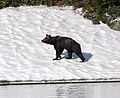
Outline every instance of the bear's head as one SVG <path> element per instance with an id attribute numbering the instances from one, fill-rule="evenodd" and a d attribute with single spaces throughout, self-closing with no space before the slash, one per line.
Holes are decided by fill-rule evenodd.
<path id="1" fill-rule="evenodd" d="M 44 43 L 50 44 L 52 36 L 51 38 L 51 35 L 46 34 L 46 37 L 42 40 L 40 40 Z"/>

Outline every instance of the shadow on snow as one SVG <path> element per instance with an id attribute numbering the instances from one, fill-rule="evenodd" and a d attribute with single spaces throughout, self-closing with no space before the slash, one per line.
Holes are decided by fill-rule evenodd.
<path id="1" fill-rule="evenodd" d="M 82 53 L 85 59 L 85 62 L 90 60 L 91 59 L 93 55 L 90 53 L 86 53 L 84 52 Z M 64 57 L 61 58 L 67 58 L 68 56 L 68 52 L 66 51 L 63 53 L 62 54 Z M 72 55 L 72 59 L 76 59 L 79 58 L 74 52 Z"/>

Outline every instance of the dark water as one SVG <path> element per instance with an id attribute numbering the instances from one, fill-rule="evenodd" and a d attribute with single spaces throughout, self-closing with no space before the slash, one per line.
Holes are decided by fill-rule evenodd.
<path id="1" fill-rule="evenodd" d="M 0 98 L 120 98 L 120 83 L 82 83 L 78 84 L 56 84 L 40 85 L 18 85 L 4 86 L 0 86 Z"/>

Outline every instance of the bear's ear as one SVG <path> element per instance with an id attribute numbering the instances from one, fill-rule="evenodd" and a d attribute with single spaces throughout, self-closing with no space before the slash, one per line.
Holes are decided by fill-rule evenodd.
<path id="1" fill-rule="evenodd" d="M 49 36 L 47 33 L 46 36 Z"/>
<path id="2" fill-rule="evenodd" d="M 51 38 L 51 35 L 49 35 L 49 38 Z"/>

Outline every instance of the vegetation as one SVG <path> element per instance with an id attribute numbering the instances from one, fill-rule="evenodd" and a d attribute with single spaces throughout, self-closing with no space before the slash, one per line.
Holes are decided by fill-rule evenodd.
<path id="1" fill-rule="evenodd" d="M 84 6 L 84 8 L 88 10 L 89 13 L 96 13 L 97 14 L 97 18 L 100 18 L 98 19 L 105 23 L 109 22 L 108 19 L 107 19 L 104 17 L 106 13 L 111 16 L 110 17 L 110 18 L 115 19 L 118 17 L 120 17 L 120 0 L 83 0 L 85 1 Z"/>

